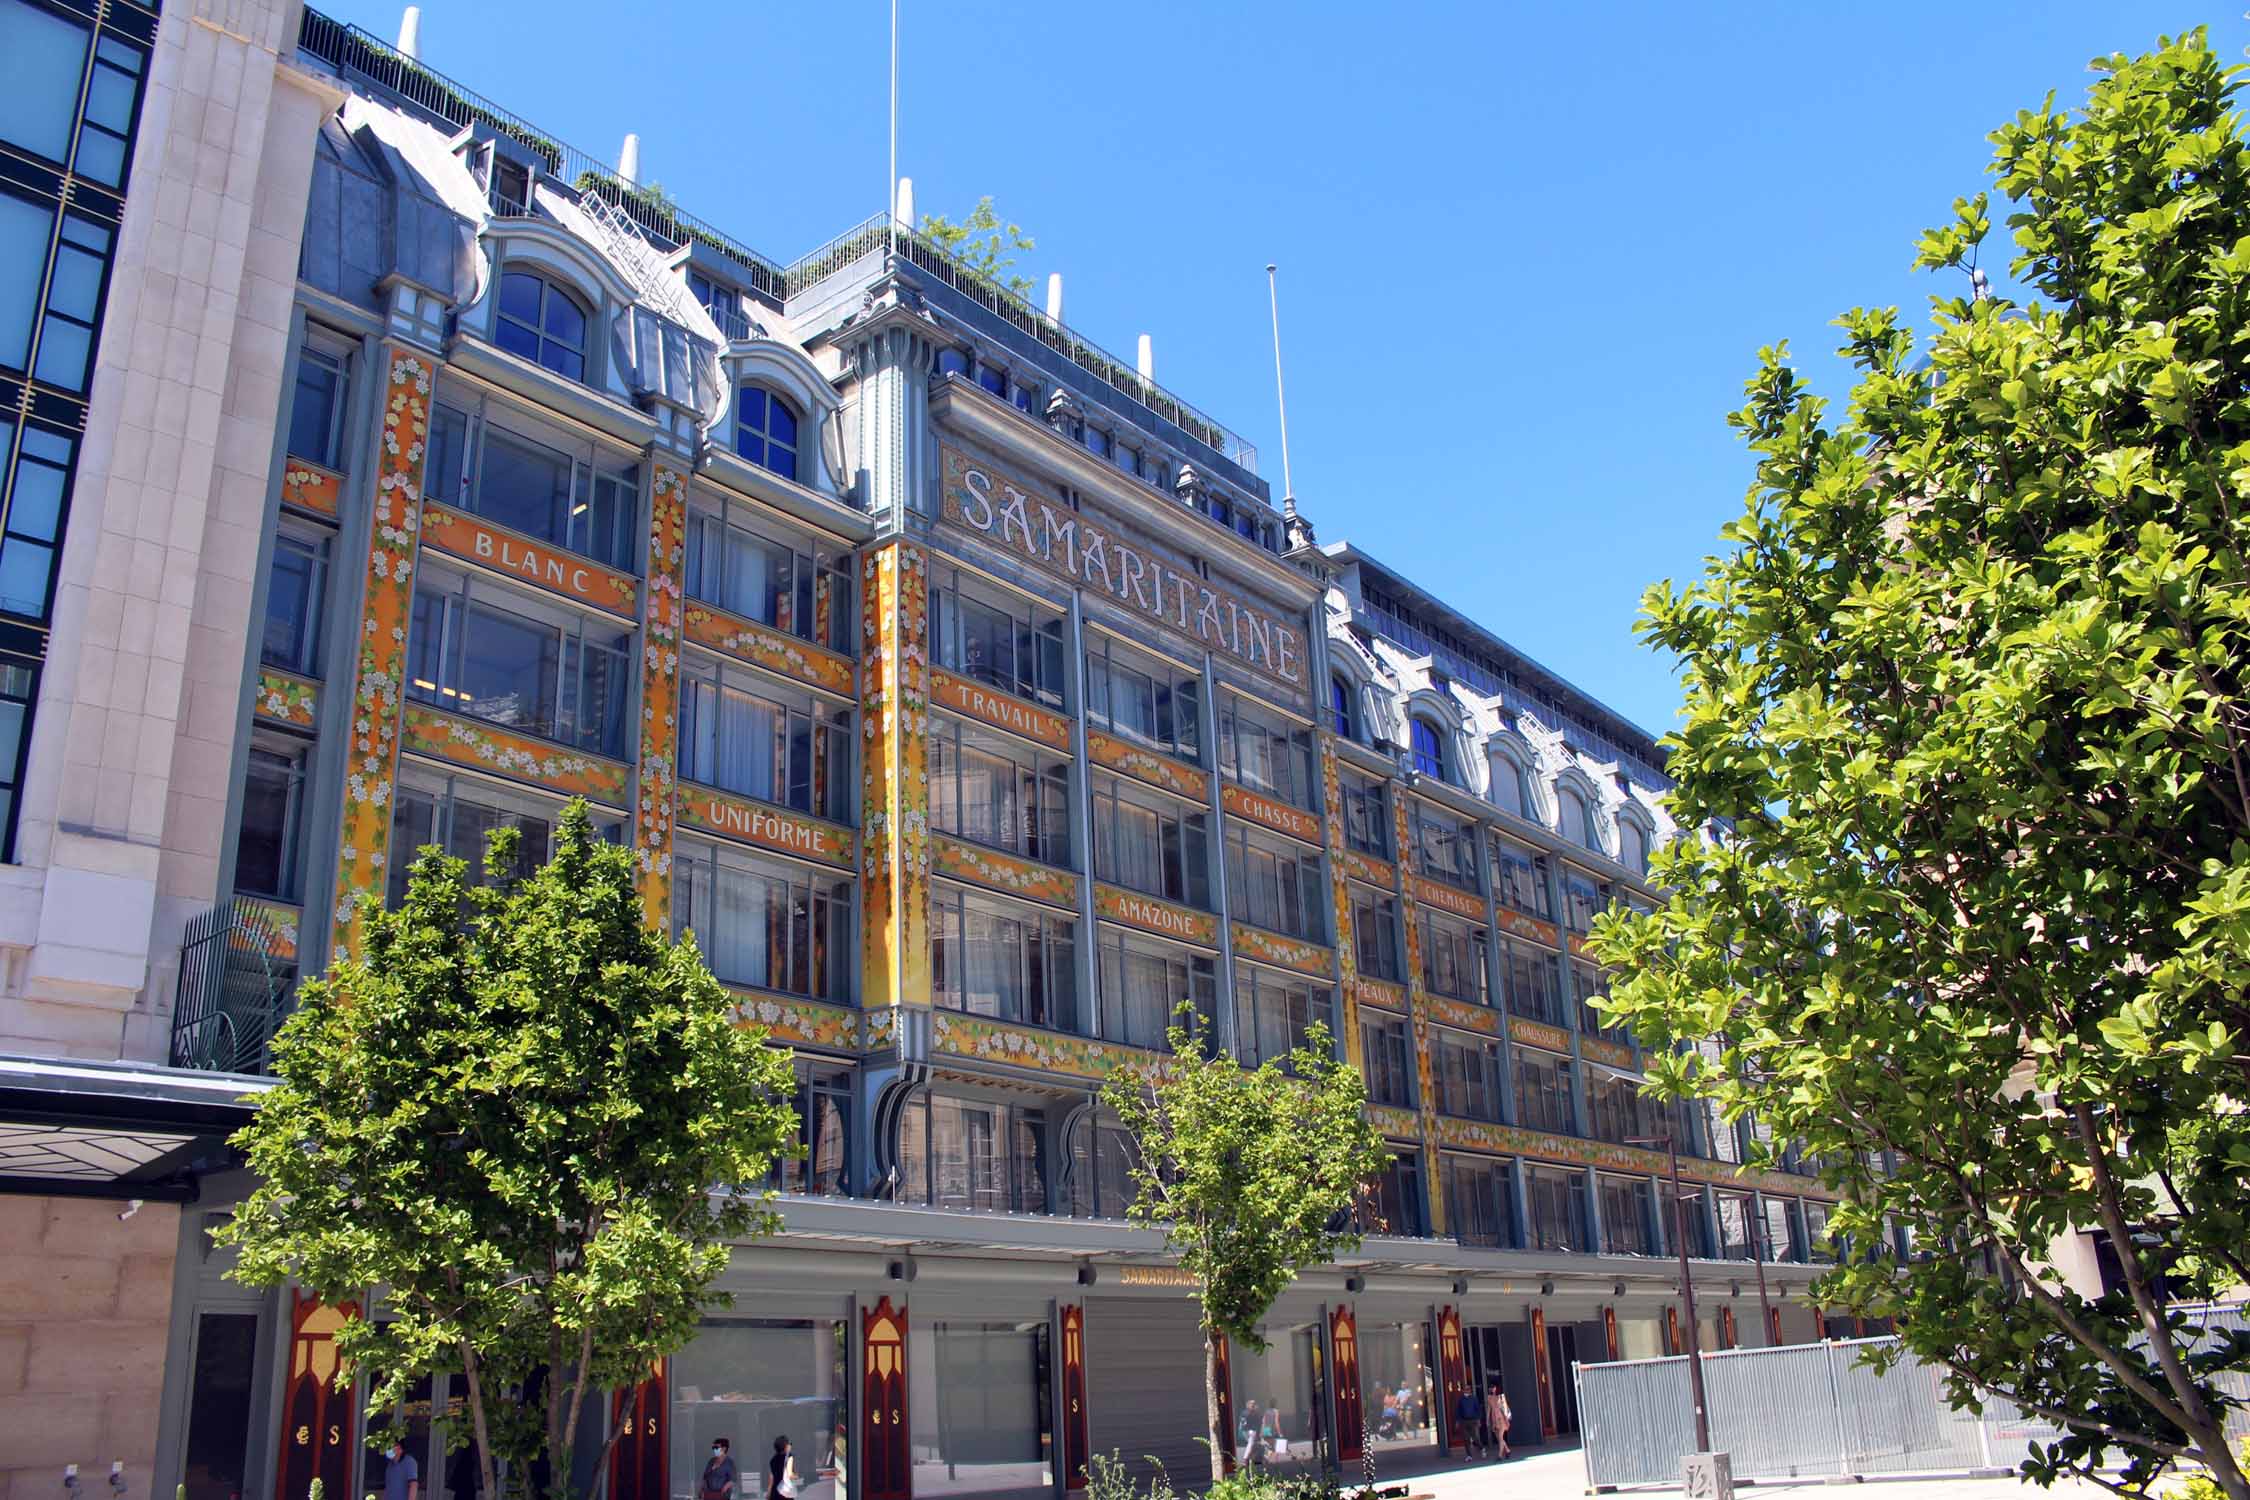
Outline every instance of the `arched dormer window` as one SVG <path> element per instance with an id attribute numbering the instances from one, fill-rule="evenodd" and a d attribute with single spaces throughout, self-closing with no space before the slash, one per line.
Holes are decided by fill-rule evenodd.
<path id="1" fill-rule="evenodd" d="M 1557 786 L 1558 832 L 1562 837 L 1590 850 L 1599 851 L 1601 847 L 1594 824 L 1591 806 L 1579 788 L 1565 784 Z"/>
<path id="2" fill-rule="evenodd" d="M 1351 684 L 1342 674 L 1331 675 L 1329 705 L 1332 731 L 1341 739 L 1358 740 L 1356 717 L 1353 711 L 1355 694 Z"/>
<path id="3" fill-rule="evenodd" d="M 574 381 L 586 380 L 588 313 L 576 297 L 545 276 L 529 270 L 507 270 L 501 277 L 494 337 L 499 346 Z"/>
<path id="4" fill-rule="evenodd" d="M 1535 820 L 1526 773 L 1523 766 L 1514 756 L 1503 751 L 1495 751 L 1491 757 L 1491 800 L 1502 810 L 1523 818 Z"/>
<path id="5" fill-rule="evenodd" d="M 1445 736 L 1434 723 L 1420 717 L 1410 719 L 1410 766 L 1416 773 L 1442 780 L 1449 780 L 1447 762 L 1444 750 Z"/>
<path id="6" fill-rule="evenodd" d="M 783 396 L 759 384 L 745 384 L 739 389 L 736 407 L 736 451 L 747 461 L 790 480 L 798 479 L 799 418 L 796 410 Z"/>
<path id="7" fill-rule="evenodd" d="M 1619 818 L 1619 862 L 1637 875 L 1646 875 L 1649 853 L 1649 839 L 1647 831 L 1637 820 L 1630 818 Z"/>

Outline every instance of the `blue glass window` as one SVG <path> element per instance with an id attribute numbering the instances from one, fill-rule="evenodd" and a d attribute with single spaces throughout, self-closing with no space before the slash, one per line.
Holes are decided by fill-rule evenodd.
<path id="1" fill-rule="evenodd" d="M 1352 691 L 1346 679 L 1340 676 L 1331 676 L 1330 706 L 1333 732 L 1340 737 L 1348 739 L 1354 738 L 1352 707 Z"/>
<path id="2" fill-rule="evenodd" d="M 0 139 L 60 164 L 67 159 L 89 41 L 89 28 L 42 9 L 12 0 L 0 0 Z"/>
<path id="3" fill-rule="evenodd" d="M 1412 769 L 1421 774 L 1443 780 L 1445 775 L 1442 739 L 1436 727 L 1425 720 L 1417 718 L 1410 721 L 1410 757 Z"/>
<path id="4" fill-rule="evenodd" d="M 0 193 L 0 364 L 19 370 L 25 369 L 55 217 L 52 206 Z"/>
<path id="5" fill-rule="evenodd" d="M 939 351 L 936 363 L 937 373 L 942 376 L 951 375 L 966 377 L 970 369 L 968 357 L 959 349 L 947 348 Z"/>
<path id="6" fill-rule="evenodd" d="M 23 427 L 14 460 L 4 531 L 0 539 L 0 610 L 37 619 L 45 618 L 49 609 L 50 586 L 67 498 L 75 444 L 71 437 L 34 426 Z"/>
<path id="7" fill-rule="evenodd" d="M 84 391 L 93 348 L 95 319 L 99 311 L 112 231 L 91 220 L 70 212 L 63 217 L 46 304 L 46 311 L 33 372 L 38 379 L 71 391 Z"/>
<path id="8" fill-rule="evenodd" d="M 116 188 L 123 181 L 128 149 L 146 55 L 114 38 L 106 36 L 97 44 L 73 168 L 81 175 Z"/>
<path id="9" fill-rule="evenodd" d="M 759 385 L 741 386 L 737 401 L 736 444 L 738 454 L 753 464 L 789 479 L 798 478 L 798 416 L 783 397 Z"/>
<path id="10" fill-rule="evenodd" d="M 512 270 L 502 276 L 499 297 L 499 316 L 495 328 L 495 343 L 572 380 L 585 380 L 587 313 L 572 296 L 537 274 Z"/>
<path id="11" fill-rule="evenodd" d="M 992 365 L 980 363 L 977 370 L 977 381 L 984 389 L 997 396 L 1005 396 L 1008 384 L 1008 379 L 1005 371 Z"/>
<path id="12" fill-rule="evenodd" d="M 307 346 L 300 351 L 295 390 L 292 397 L 288 451 L 289 455 L 334 469 L 342 469 L 342 427 L 347 379 L 342 361 L 330 353 Z"/>
<path id="13" fill-rule="evenodd" d="M 1098 428 L 1088 427 L 1084 431 L 1083 443 L 1090 451 L 1100 456 L 1108 456 L 1110 449 L 1110 435 Z"/>
<path id="14" fill-rule="evenodd" d="M 38 662 L 25 658 L 12 656 L 0 659 L 0 779 L 0 828 L 5 830 L 5 848 L 0 848 L 0 860 L 14 862 L 16 825 L 13 816 L 15 794 L 21 779 L 38 673 Z"/>

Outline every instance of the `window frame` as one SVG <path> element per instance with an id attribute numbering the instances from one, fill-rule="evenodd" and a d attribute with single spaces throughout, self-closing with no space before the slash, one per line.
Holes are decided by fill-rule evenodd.
<path id="1" fill-rule="evenodd" d="M 638 578 L 642 567 L 641 544 L 645 539 L 643 456 L 563 429 L 534 409 L 495 398 L 485 391 L 447 383 L 433 396 L 424 498 L 541 545 Z M 569 468 L 569 488 L 561 538 L 527 531 L 490 510 L 484 490 L 492 435 L 520 449 L 535 449 L 562 460 Z M 590 515 L 605 486 L 621 487 L 625 492 L 610 527 L 609 554 L 593 549 L 595 519 L 585 522 L 586 545 L 575 539 L 580 515 Z M 457 458 L 446 451 L 449 444 L 458 444 L 458 474 L 449 486 L 438 465 Z"/>
<path id="2" fill-rule="evenodd" d="M 492 343 L 497 347 L 563 379 L 599 388 L 595 333 L 601 321 L 598 308 L 587 307 L 584 295 L 542 262 L 503 260 L 492 283 L 493 308 Z M 513 277 L 528 278 L 541 288 L 537 323 L 529 324 L 505 308 L 506 284 Z M 547 329 L 551 299 L 559 299 L 579 316 L 582 326 L 579 346 L 573 347 Z M 559 352 L 578 361 L 576 373 L 549 362 L 548 345 L 551 339 Z M 516 336 L 531 339 L 532 353 L 512 346 L 503 339 L 503 326 L 523 331 Z"/>
<path id="3" fill-rule="evenodd" d="M 734 453 L 754 467 L 796 483 L 801 483 L 806 417 L 795 401 L 770 381 L 751 379 L 736 382 L 732 415 Z M 773 413 L 777 405 L 788 418 L 790 438 L 785 444 L 774 432 Z M 753 391 L 759 395 L 760 420 L 754 430 L 744 423 L 751 407 L 745 396 Z M 786 468 L 773 460 L 776 450 L 788 454 Z M 757 451 L 754 455 L 748 445 L 755 443 Z"/>
<path id="4" fill-rule="evenodd" d="M 856 766 L 857 728 L 855 707 L 795 684 L 772 678 L 712 654 L 692 650 L 680 653 L 676 720 L 679 727 L 674 769 L 679 780 L 848 826 L 853 823 L 858 784 Z M 690 773 L 707 768 L 700 762 L 700 695 L 707 690 L 717 718 L 711 733 L 712 770 L 728 757 L 721 732 L 726 724 L 725 698 L 731 692 L 778 712 L 782 745 L 773 766 L 781 787 L 756 789 Z M 801 734 L 804 765 L 797 765 Z M 801 783 L 805 799 L 796 800 Z"/>
<path id="5" fill-rule="evenodd" d="M 234 891 L 294 905 L 302 899 L 302 839 L 310 747 L 301 740 L 261 731 L 253 734 L 246 749 L 243 773 L 243 808 L 237 819 L 233 871 Z M 275 841 L 278 848 L 278 873 L 272 889 L 243 885 L 241 852 L 247 827 L 251 782 L 263 761 L 269 771 L 277 772 L 282 785 L 282 822 Z"/>
<path id="6" fill-rule="evenodd" d="M 1229 818 L 1223 834 L 1227 876 L 1228 916 L 1265 930 L 1327 946 L 1326 910 L 1331 899 L 1318 851 L 1306 849 L 1277 836 L 1255 832 L 1240 820 Z M 1261 869 L 1270 871 L 1271 904 L 1259 899 Z M 1295 911 L 1290 910 L 1289 890 L 1295 885 Z"/>
<path id="7" fill-rule="evenodd" d="M 699 491 L 690 497 L 683 526 L 681 564 L 683 596 L 846 656 L 856 656 L 854 609 L 856 591 L 851 552 L 827 540 L 774 524 L 765 509 L 727 495 Z M 769 619 L 754 609 L 738 608 L 733 572 L 739 566 L 738 550 L 744 546 L 789 558 L 791 573 L 786 593 L 788 619 L 776 603 Z M 716 586 L 711 585 L 713 546 L 717 545 Z M 827 610 L 827 629 L 822 632 L 822 609 Z"/>
<path id="8" fill-rule="evenodd" d="M 1312 731 L 1289 717 L 1230 690 L 1220 693 L 1217 732 L 1219 769 L 1223 775 L 1262 795 L 1303 810 L 1318 811 L 1320 791 Z M 1265 767 L 1253 767 L 1252 760 L 1263 760 Z M 1277 773 L 1286 761 L 1286 774 Z M 1254 746 L 1255 755 L 1245 755 Z"/>
<path id="9" fill-rule="evenodd" d="M 259 643 L 259 664 L 314 680 L 323 678 L 321 652 L 325 610 L 330 583 L 332 535 L 325 530 L 283 518 L 276 527 L 274 550 L 269 558 L 266 606 Z M 281 661 L 268 653 L 268 644 L 275 621 L 274 604 L 278 566 L 285 551 L 303 558 L 307 579 L 305 616 L 295 624 L 293 656 Z"/>
<path id="10" fill-rule="evenodd" d="M 1447 732 L 1429 715 L 1415 712 L 1408 717 L 1408 765 L 1413 771 L 1446 784 L 1453 784 Z"/>
<path id="11" fill-rule="evenodd" d="M 639 654 L 631 622 L 574 608 L 561 600 L 512 588 L 470 570 L 426 562 L 416 569 L 408 639 L 406 696 L 439 709 L 611 760 L 628 760 L 632 750 L 626 727 L 637 721 Z M 553 632 L 557 641 L 551 723 L 539 728 L 478 715 L 464 691 L 469 612 L 473 608 L 509 616 L 526 627 Z M 619 672 L 617 718 L 612 725 L 605 714 L 601 744 L 587 744 L 583 735 L 564 734 L 566 716 L 575 725 L 585 714 L 587 653 L 595 651 L 608 655 Z M 419 658 L 421 606 L 425 599 L 439 606 L 436 679 L 411 675 L 425 663 Z M 621 641 L 622 645 L 588 644 L 589 630 L 597 627 Z M 577 683 L 570 686 L 574 645 Z"/>
<path id="12" fill-rule="evenodd" d="M 1358 972 L 1367 977 L 1391 983 L 1404 982 L 1402 946 L 1398 929 L 1399 906 L 1395 895 L 1351 882 L 1349 886 L 1355 960 Z"/>
<path id="13" fill-rule="evenodd" d="M 1047 601 L 1027 595 L 955 565 L 948 565 L 930 582 L 931 663 L 961 677 L 1065 713 L 1070 698 L 1067 618 L 1064 611 Z M 968 660 L 973 640 L 965 624 L 969 610 L 1007 622 L 1010 664 L 1005 671 L 993 663 L 973 664 Z"/>
<path id="14" fill-rule="evenodd" d="M 1161 963 L 1178 973 L 1167 973 L 1167 982 L 1184 975 L 1185 998 L 1195 1011 L 1193 1027 L 1204 1038 L 1215 1034 L 1218 985 L 1216 956 L 1206 951 L 1097 922 L 1094 940 L 1096 1031 L 1101 1039 L 1160 1052 L 1168 1050 L 1168 1028 L 1179 1019 L 1176 1001 L 1165 1004 L 1152 1035 L 1144 1041 L 1129 1033 L 1136 997 L 1125 991 L 1131 977 L 1124 960 L 1129 953 L 1146 963 Z M 1112 993 L 1112 960 L 1114 955 L 1117 992 Z"/>
<path id="15" fill-rule="evenodd" d="M 722 840 L 682 837 L 676 841 L 673 867 L 675 896 L 671 936 L 676 943 L 690 926 L 698 932 L 698 948 L 715 977 L 730 988 L 838 1004 L 848 1003 L 853 981 L 852 947 L 858 906 L 856 881 L 850 873 L 815 868 Z M 716 952 L 705 944 L 700 934 L 719 928 L 719 878 L 721 873 L 781 885 L 787 892 L 782 967 L 793 971 L 802 957 L 803 974 L 785 973 L 783 984 L 762 983 L 721 972 Z M 689 909 L 701 896 L 694 870 L 705 871 L 711 894 L 710 929 L 697 922 L 700 914 Z M 767 975 L 774 973 L 773 943 L 768 944 Z M 803 927 L 801 955 L 798 950 L 800 923 Z M 773 919 L 769 908 L 769 938 Z"/>
<path id="16" fill-rule="evenodd" d="M 929 814 L 932 827 L 951 836 L 1060 869 L 1076 870 L 1075 814 L 1071 780 L 1072 759 L 941 712 L 932 716 L 929 734 Z M 968 826 L 961 814 L 969 804 L 967 775 L 970 755 L 1008 767 L 1018 838 L 1012 843 Z"/>
<path id="17" fill-rule="evenodd" d="M 1083 716 L 1089 725 L 1193 764 L 1202 765 L 1202 675 L 1100 629 L 1087 629 L 1083 648 L 1087 697 Z M 1120 720 L 1115 712 L 1118 672 L 1128 672 L 1149 683 L 1151 731 Z"/>
<path id="18" fill-rule="evenodd" d="M 1076 983 L 1077 922 L 1069 913 L 1017 902 L 948 882 L 933 882 L 931 897 L 931 1001 L 938 1008 L 1071 1035 L 1083 1035 Z M 964 984 L 951 982 L 953 972 L 974 963 L 979 945 L 992 941 L 967 935 L 972 912 L 988 919 L 1020 923 L 1025 933 L 1019 943 L 1001 948 L 1016 957 L 1016 992 L 1024 998 L 1023 1013 L 1010 1015 L 1005 1007 L 982 1010 L 971 1005 Z M 949 945 L 957 942 L 968 957 L 963 964 L 949 963 Z M 955 930 L 948 934 L 948 918 Z"/>
<path id="19" fill-rule="evenodd" d="M 1098 772 L 1092 778 L 1089 809 L 1092 841 L 1090 865 L 1095 880 L 1204 911 L 1214 910 L 1209 851 L 1209 808 L 1180 801 L 1114 773 Z M 1155 820 L 1155 848 L 1158 865 L 1155 886 L 1130 878 L 1120 866 L 1127 809 Z"/>
<path id="20" fill-rule="evenodd" d="M 297 348 L 291 398 L 291 415 L 285 457 L 298 459 L 339 474 L 349 474 L 350 402 L 355 346 L 315 325 L 308 324 Z M 307 365 L 327 371 L 333 381 L 325 425 L 316 452 L 297 448 L 295 396 L 302 389 Z"/>

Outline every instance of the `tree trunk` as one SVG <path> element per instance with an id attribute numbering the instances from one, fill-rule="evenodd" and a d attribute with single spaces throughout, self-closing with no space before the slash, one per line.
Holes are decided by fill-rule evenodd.
<path id="1" fill-rule="evenodd" d="M 1218 1384 L 1220 1365 L 1220 1344 L 1223 1334 L 1215 1328 L 1206 1328 L 1205 1369 L 1207 1428 L 1210 1437 L 1210 1461 L 1211 1479 L 1215 1485 L 1226 1478 L 1226 1456 L 1231 1451 L 1232 1435 L 1222 1431 L 1222 1414 Z"/>

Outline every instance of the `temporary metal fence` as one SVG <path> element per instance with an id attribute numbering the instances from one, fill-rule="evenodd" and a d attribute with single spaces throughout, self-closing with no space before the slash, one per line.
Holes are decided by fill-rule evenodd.
<path id="1" fill-rule="evenodd" d="M 1868 1346 L 1897 1343 L 1895 1339 L 1862 1339 L 1706 1353 L 1703 1361 L 1711 1444 L 1729 1455 L 1735 1477 L 1757 1479 L 2012 1469 L 2028 1456 L 2030 1444 L 2055 1442 L 2064 1430 L 2000 1397 L 1987 1396 L 1982 1417 L 1953 1409 L 1945 1400 L 1942 1370 L 1906 1353 L 1880 1376 L 1859 1357 Z M 1578 1365 L 1574 1374 L 1588 1487 L 1680 1484 L 1682 1458 L 1696 1449 L 1687 1358 L 1672 1357 Z M 2219 1307 L 2190 1313 L 2207 1330 L 2250 1330 L 2241 1307 Z M 2230 1411 L 2229 1434 L 2236 1441 L 2250 1434 L 2250 1408 Z M 2250 1401 L 2250 1378 L 2230 1374 L 2221 1383 L 2230 1393 Z"/>

